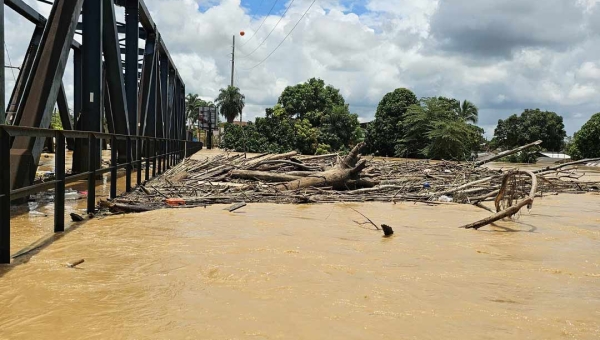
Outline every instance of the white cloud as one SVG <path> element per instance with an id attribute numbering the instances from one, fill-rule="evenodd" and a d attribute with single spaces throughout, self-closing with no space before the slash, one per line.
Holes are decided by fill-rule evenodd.
<path id="1" fill-rule="evenodd" d="M 264 108 L 274 105 L 285 86 L 296 84 L 317 76 L 341 90 L 352 110 L 361 116 L 361 121 L 372 119 L 377 104 L 384 94 L 399 87 L 409 87 L 418 97 L 440 95 L 472 100 L 480 109 L 480 121 L 489 135 L 498 119 L 528 108 L 538 107 L 564 114 L 568 132 L 573 133 L 600 105 L 597 91 L 600 87 L 600 36 L 586 26 L 599 11 L 598 0 L 579 0 L 578 5 L 547 9 L 536 0 L 515 0 L 468 2 L 451 0 L 458 5 L 449 13 L 444 1 L 432 0 L 326 0 L 317 1 L 288 38 L 265 62 L 250 70 L 266 58 L 291 31 L 312 0 L 296 0 L 269 38 L 250 56 L 244 58 L 263 41 L 280 18 L 281 13 L 272 14 L 254 37 L 250 39 L 264 18 L 242 7 L 239 0 L 145 0 L 186 85 L 186 91 L 196 93 L 206 99 L 214 99 L 220 88 L 227 86 L 230 80 L 231 35 L 236 35 L 236 83 L 246 96 L 247 104 L 243 119 L 264 115 Z M 6 38 L 13 64 L 21 63 L 33 26 L 7 9 Z M 73 91 L 71 66 L 64 77 L 69 96 Z M 46 14 L 51 7 L 32 0 L 25 1 Z M 548 18 L 559 18 L 562 12 L 566 13 L 563 21 L 547 25 Z M 468 25 L 487 28 L 476 35 L 471 34 Z M 8 92 L 10 96 L 12 74 L 7 69 Z M 571 32 L 577 33 L 576 39 L 562 39 Z M 442 21 L 438 14 L 454 13 Z M 501 29 L 495 29 L 493 22 L 502 23 Z M 571 112 L 584 114 L 575 120 Z M 243 38 L 237 34 L 242 29 L 247 33 Z M 360 3 L 363 9 L 352 12 Z M 532 25 L 530 30 L 520 28 Z"/>

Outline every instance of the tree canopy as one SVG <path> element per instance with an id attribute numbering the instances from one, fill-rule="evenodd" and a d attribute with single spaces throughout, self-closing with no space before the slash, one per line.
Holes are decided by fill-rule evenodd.
<path id="1" fill-rule="evenodd" d="M 311 154 L 345 150 L 359 142 L 362 136 L 362 132 L 358 120 L 358 115 L 350 113 L 349 107 L 337 89 L 319 79 L 313 78 L 304 83 L 286 87 L 279 99 L 278 104 L 271 108 L 267 108 L 265 117 L 256 118 L 254 124 L 249 124 L 244 127 L 226 126 L 224 133 L 223 147 L 240 151 L 257 152 L 281 152 L 296 150 L 304 154 Z M 244 146 L 244 139 L 247 141 Z"/>
<path id="2" fill-rule="evenodd" d="M 600 113 L 596 113 L 585 123 L 579 131 L 575 133 L 572 142 L 571 147 L 567 150 L 571 156 L 571 157 L 575 159 L 600 157 Z"/>
<path id="3" fill-rule="evenodd" d="M 215 100 L 215 104 L 219 111 L 219 113 L 225 117 L 228 123 L 232 123 L 237 116 L 241 115 L 243 109 L 245 105 L 245 96 L 240 93 L 240 88 L 233 86 L 229 86 L 224 89 L 220 89 L 220 92 L 218 96 Z"/>
<path id="4" fill-rule="evenodd" d="M 539 140 L 543 141 L 541 148 L 551 151 L 561 151 L 564 145 L 566 134 L 564 127 L 563 118 L 554 112 L 546 111 L 542 111 L 539 109 L 527 109 L 520 115 L 513 114 L 505 120 L 499 120 L 496 128 L 494 132 L 494 138 L 491 143 L 495 147 L 505 149 L 510 149 Z"/>
<path id="5" fill-rule="evenodd" d="M 404 132 L 401 122 L 405 114 L 410 106 L 418 103 L 417 98 L 413 92 L 404 88 L 399 88 L 391 92 L 386 94 L 379 103 L 375 115 L 375 120 L 370 123 L 367 129 L 365 141 L 370 152 L 377 155 L 390 156 L 394 155 L 397 141 L 403 138 Z"/>
<path id="6" fill-rule="evenodd" d="M 404 157 L 427 158 L 455 160 L 464 160 L 470 158 L 473 151 L 477 151 L 482 140 L 483 129 L 468 123 L 468 121 L 472 121 L 473 113 L 468 118 L 459 110 L 461 106 L 459 101 L 442 97 L 421 99 L 421 103 L 410 106 L 399 125 L 404 126 L 404 136 L 398 142 L 396 146 L 396 155 Z"/>
<path id="7" fill-rule="evenodd" d="M 278 100 L 278 104 L 280 104 L 287 114 L 302 119 L 309 113 L 321 113 L 330 113 L 333 108 L 337 106 L 345 106 L 345 101 L 339 90 L 330 85 L 326 85 L 322 79 L 310 78 L 307 82 L 291 86 L 287 86 L 281 94 Z M 315 123 L 313 120 L 311 123 Z"/>

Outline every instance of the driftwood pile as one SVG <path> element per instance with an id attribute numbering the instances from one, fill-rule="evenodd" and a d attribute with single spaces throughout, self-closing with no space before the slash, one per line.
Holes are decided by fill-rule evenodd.
<path id="1" fill-rule="evenodd" d="M 490 220 L 465 226 L 476 229 L 501 218 L 514 215 L 524 206 L 531 206 L 535 197 L 561 193 L 579 193 L 598 190 L 600 183 L 582 182 L 575 166 L 583 162 L 565 163 L 533 172 L 510 169 L 494 170 L 480 166 L 486 162 L 462 163 L 439 161 L 392 161 L 374 158 L 365 159 L 358 154 L 363 145 L 359 144 L 345 157 L 334 154 L 315 156 L 302 156 L 294 152 L 282 154 L 263 154 L 247 158 L 242 154 L 222 154 L 203 160 L 187 159 L 164 174 L 148 182 L 132 193 L 100 205 L 114 212 L 137 212 L 167 207 L 175 198 L 184 205 L 173 206 L 179 208 L 203 206 L 212 204 L 257 203 L 392 202 L 409 201 L 433 204 L 472 204 L 495 213 Z M 495 201 L 495 212 L 480 203 L 485 201 Z M 536 142 L 514 150 L 518 151 L 540 143 Z"/>

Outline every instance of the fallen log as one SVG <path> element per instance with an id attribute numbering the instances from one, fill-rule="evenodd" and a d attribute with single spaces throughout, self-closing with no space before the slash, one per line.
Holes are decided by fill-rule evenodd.
<path id="1" fill-rule="evenodd" d="M 315 187 L 330 186 L 336 188 L 344 188 L 347 181 L 356 177 L 366 166 L 366 160 L 360 160 L 359 150 L 364 146 L 364 143 L 360 143 L 352 149 L 350 153 L 333 168 L 329 170 L 321 172 L 286 183 L 283 183 L 274 187 L 276 190 L 280 191 L 295 190 L 308 187 Z"/>
<path id="2" fill-rule="evenodd" d="M 304 177 L 306 177 L 312 175 L 316 173 L 315 171 L 291 171 L 283 173 L 283 174 L 291 176 Z"/>
<path id="3" fill-rule="evenodd" d="M 532 183 L 529 196 L 517 204 L 498 212 L 493 215 L 486 218 L 461 227 L 467 229 L 477 229 L 494 222 L 507 217 L 511 217 L 520 211 L 520 209 L 526 206 L 531 209 L 537 189 L 537 178 L 535 174 L 530 171 L 514 171 L 506 175 L 499 193 L 496 199 L 496 207 L 499 211 L 499 200 L 501 200 L 506 191 L 506 187 L 510 176 L 514 176 L 520 174 L 528 174 L 531 178 Z"/>
<path id="4" fill-rule="evenodd" d="M 328 158 L 332 158 L 338 156 L 338 154 L 337 153 L 334 153 L 330 154 L 320 155 L 312 156 L 308 156 L 299 158 L 300 160 L 305 162 L 306 161 L 319 160 Z"/>
<path id="5" fill-rule="evenodd" d="M 530 148 L 541 144 L 543 142 L 540 140 L 534 142 L 514 149 L 501 152 L 495 155 L 483 160 L 475 162 L 475 166 L 477 167 L 489 162 L 508 156 Z"/>
<path id="6" fill-rule="evenodd" d="M 297 180 L 302 177 L 297 176 L 293 176 L 285 174 L 276 173 L 260 171 L 244 170 L 233 170 L 230 174 L 231 178 L 250 179 L 256 179 L 267 182 L 288 182 L 292 181 Z"/>
<path id="7" fill-rule="evenodd" d="M 232 212 L 246 206 L 247 204 L 245 202 L 242 202 L 234 204 L 233 205 L 229 207 L 224 209 L 225 210 L 229 210 L 227 211 Z"/>
<path id="8" fill-rule="evenodd" d="M 257 164 L 265 161 L 287 159 L 294 156 L 298 154 L 298 152 L 296 151 L 291 151 L 291 152 L 280 154 L 274 154 L 268 155 L 264 157 L 258 158 L 250 162 L 246 162 L 246 169 L 250 169 L 256 165 Z"/>
<path id="9" fill-rule="evenodd" d="M 558 170 L 564 167 L 575 165 L 583 164 L 591 162 L 600 161 L 600 158 L 587 158 L 589 159 L 585 159 L 577 161 L 576 161 L 560 164 L 556 166 L 548 167 L 534 171 L 535 174 L 543 173 L 549 171 L 553 171 Z"/>
<path id="10" fill-rule="evenodd" d="M 292 162 L 294 161 L 282 160 L 269 160 L 267 161 L 263 161 L 256 164 L 249 168 L 247 169 L 249 170 L 257 168 L 263 165 L 274 164 L 284 164 L 294 166 L 300 169 L 308 171 L 314 170 L 315 168 L 300 163 Z"/>
<path id="11" fill-rule="evenodd" d="M 153 210 L 152 208 L 143 206 L 126 204 L 120 203 L 114 203 L 102 200 L 99 203 L 100 207 L 107 208 L 112 212 L 114 213 L 123 212 L 127 213 L 130 212 L 145 212 Z"/>

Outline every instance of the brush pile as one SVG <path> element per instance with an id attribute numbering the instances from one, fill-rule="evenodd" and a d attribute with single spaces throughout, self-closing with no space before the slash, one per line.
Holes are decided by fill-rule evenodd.
<path id="1" fill-rule="evenodd" d="M 122 212 L 133 206 L 132 211 L 159 209 L 170 206 L 181 208 L 217 204 L 230 204 L 239 202 L 256 203 L 297 203 L 360 202 L 398 202 L 402 201 L 423 202 L 430 204 L 473 204 L 489 210 L 480 203 L 484 201 L 499 201 L 496 211 L 515 205 L 522 199 L 562 193 L 580 193 L 599 190 L 600 183 L 584 182 L 579 179 L 583 175 L 574 167 L 581 162 L 567 163 L 533 172 L 506 169 L 494 170 L 479 166 L 483 163 L 461 163 L 441 161 L 398 161 L 373 158 L 364 159 L 358 154 L 363 144 L 359 144 L 345 157 L 335 154 L 315 156 L 302 156 L 294 152 L 283 154 L 264 154 L 246 158 L 243 153 L 220 154 L 214 157 L 201 160 L 188 159 L 132 192 L 103 206 Z M 538 180 L 532 193 L 532 175 Z"/>

